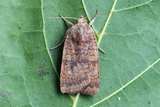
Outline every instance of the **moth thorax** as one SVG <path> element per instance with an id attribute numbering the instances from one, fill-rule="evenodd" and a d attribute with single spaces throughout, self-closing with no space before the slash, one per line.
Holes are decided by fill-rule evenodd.
<path id="1" fill-rule="evenodd" d="M 85 36 L 89 36 L 86 34 L 86 31 L 85 26 L 82 25 L 78 25 L 76 30 L 75 31 L 74 35 L 75 34 L 73 37 L 75 40 L 76 41 L 80 41 L 83 42 L 81 41 L 86 42 L 88 39 L 89 38 Z"/>
<path id="2" fill-rule="evenodd" d="M 86 19 L 82 18 L 84 17 L 82 15 L 77 21 L 76 23 L 78 24 L 79 23 L 80 24 L 87 23 Z"/>

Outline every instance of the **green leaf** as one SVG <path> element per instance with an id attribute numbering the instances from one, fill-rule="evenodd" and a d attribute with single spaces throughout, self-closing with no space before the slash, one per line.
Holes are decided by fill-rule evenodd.
<path id="1" fill-rule="evenodd" d="M 160 104 L 160 83 L 159 85 L 160 77 L 160 18 L 159 16 L 160 12 L 160 0 L 112 0 L 88 0 L 84 1 L 76 0 L 48 0 L 44 1 L 32 0 L 27 0 L 23 1 L 19 0 L 2 0 L 0 4 L 0 52 L 0 102 L 1 106 L 16 106 L 23 107 L 21 106 L 50 107 L 68 107 L 72 106 L 77 107 L 86 107 L 90 106 L 107 107 L 158 107 Z M 96 19 L 92 27 L 95 32 L 98 41 L 98 45 L 107 53 L 105 54 L 99 51 L 100 81 L 100 90 L 98 94 L 93 96 L 88 96 L 80 94 L 73 96 L 66 94 L 60 93 L 59 77 L 62 55 L 63 45 L 56 49 L 50 51 L 51 48 L 59 44 L 63 40 L 65 33 L 71 26 L 59 18 L 48 19 L 43 17 L 56 17 L 60 14 L 66 17 L 74 17 L 78 18 L 82 15 L 85 16 L 95 15 L 97 9 L 99 10 L 99 14 L 106 13 L 110 13 L 105 15 L 99 15 Z M 66 19 L 74 23 L 77 21 L 73 19 Z M 90 22 L 93 17 L 89 17 L 88 22 Z"/>

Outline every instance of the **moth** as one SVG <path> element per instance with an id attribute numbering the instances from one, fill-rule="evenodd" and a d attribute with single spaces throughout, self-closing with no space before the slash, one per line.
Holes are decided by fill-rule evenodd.
<path id="1" fill-rule="evenodd" d="M 69 24 L 73 26 L 72 27 L 68 29 L 65 36 L 63 40 L 60 44 L 53 48 L 50 49 L 52 49 L 56 48 L 62 44 L 65 39 L 63 50 L 62 61 L 61 65 L 60 82 L 60 88 L 62 93 L 66 93 L 73 94 L 80 93 L 88 95 L 94 95 L 98 93 L 99 92 L 100 82 L 99 68 L 98 51 L 98 47 L 96 38 L 93 30 L 90 26 L 94 21 L 97 16 L 98 12 L 98 9 L 96 13 L 96 14 L 92 21 L 88 24 L 84 17 L 82 15 L 77 21 L 75 25 L 72 23 L 68 21 L 61 15 L 60 16 L 61 18 Z"/>

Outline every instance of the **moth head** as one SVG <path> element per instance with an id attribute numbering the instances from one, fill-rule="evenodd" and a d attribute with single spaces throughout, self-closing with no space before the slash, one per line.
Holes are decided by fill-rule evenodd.
<path id="1" fill-rule="evenodd" d="M 82 17 L 84 16 L 81 15 L 79 19 L 78 19 L 76 23 L 87 23 L 86 19 Z"/>

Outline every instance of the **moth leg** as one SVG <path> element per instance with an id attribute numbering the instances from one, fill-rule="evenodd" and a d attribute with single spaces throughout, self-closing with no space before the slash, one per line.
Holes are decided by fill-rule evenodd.
<path id="1" fill-rule="evenodd" d="M 96 14 L 94 18 L 93 18 L 89 24 L 89 26 L 93 24 L 98 14 L 98 10 L 96 10 Z"/>
<path id="2" fill-rule="evenodd" d="M 58 47 L 64 42 L 65 38 L 63 38 L 63 41 L 62 39 L 61 43 L 54 47 L 49 50 L 52 50 Z"/>
<path id="3" fill-rule="evenodd" d="M 65 21 L 69 24 L 71 25 L 75 25 L 74 24 L 68 21 L 60 14 L 59 16 Z"/>
<path id="4" fill-rule="evenodd" d="M 105 54 L 105 53 L 98 45 L 98 48 L 101 52 Z"/>
<path id="5" fill-rule="evenodd" d="M 60 14 L 59 16 L 65 21 L 69 24 L 71 25 L 75 25 L 74 24 L 68 21 Z M 66 36 L 65 36 L 61 42 L 61 43 L 54 47 L 49 50 L 52 50 L 60 46 L 64 41 Z"/>

